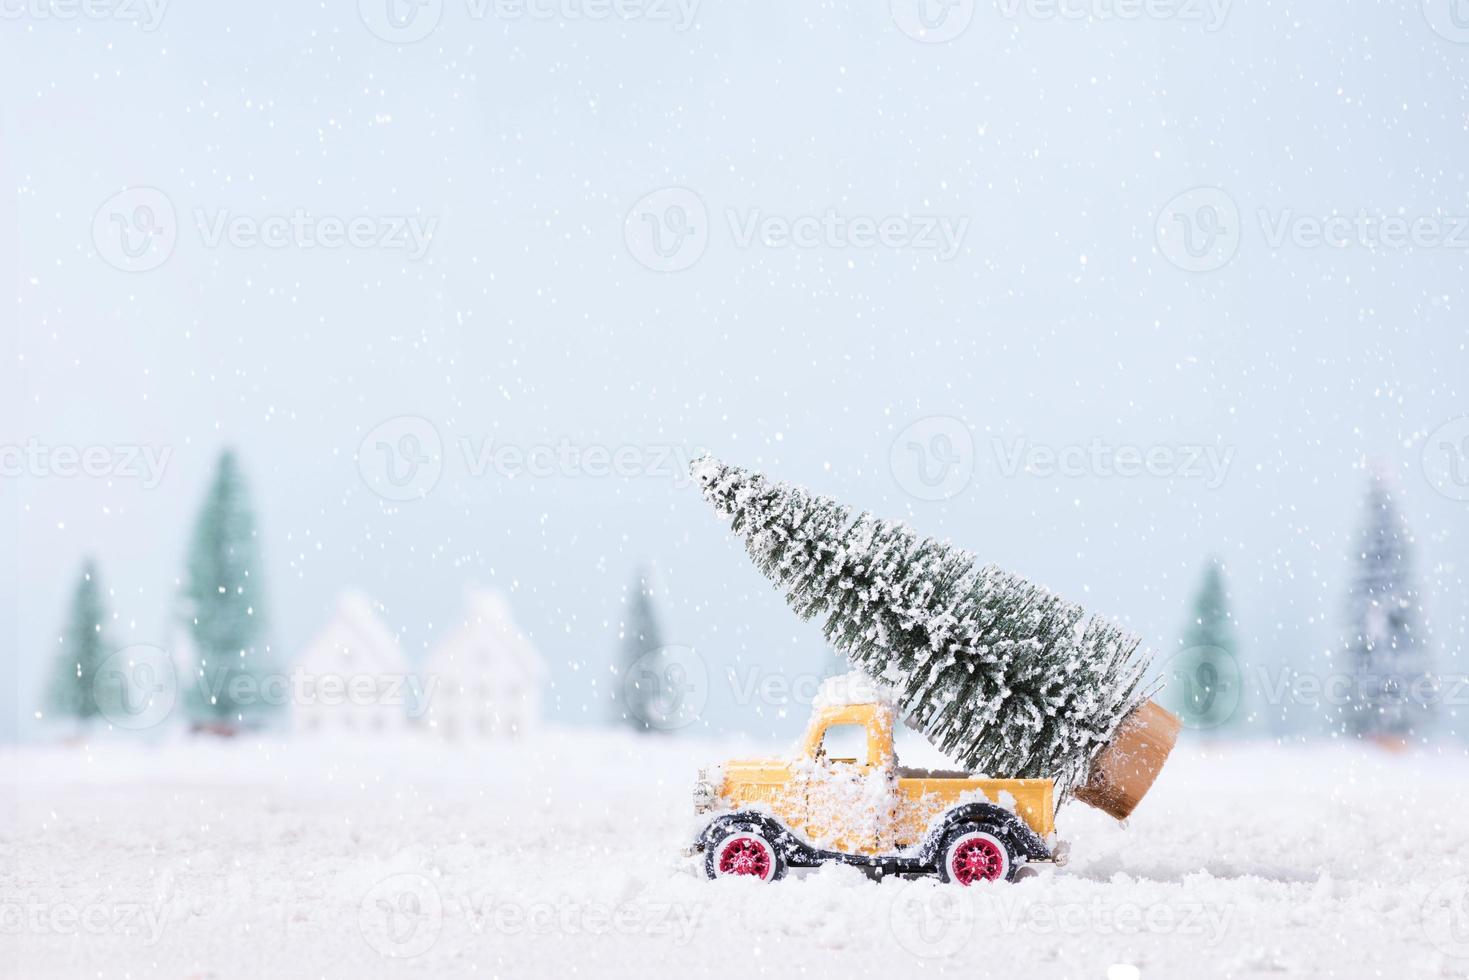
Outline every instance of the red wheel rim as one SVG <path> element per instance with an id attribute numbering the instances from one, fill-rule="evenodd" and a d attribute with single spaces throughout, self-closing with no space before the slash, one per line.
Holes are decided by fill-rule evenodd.
<path id="1" fill-rule="evenodd" d="M 955 846 L 951 859 L 951 871 L 955 880 L 966 887 L 976 881 L 991 881 L 999 879 L 1004 870 L 1006 858 L 1001 848 L 990 838 L 976 836 L 962 841 Z"/>
<path id="2" fill-rule="evenodd" d="M 720 850 L 718 868 L 720 875 L 749 875 L 764 879 L 768 878 L 772 867 L 772 855 L 767 845 L 755 838 L 748 836 L 737 836 L 726 842 Z"/>

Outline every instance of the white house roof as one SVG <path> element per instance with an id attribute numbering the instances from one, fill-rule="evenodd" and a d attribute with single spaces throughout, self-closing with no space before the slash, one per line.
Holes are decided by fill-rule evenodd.
<path id="1" fill-rule="evenodd" d="M 464 622 L 441 642 L 428 657 L 425 673 L 463 682 L 484 677 L 538 681 L 545 675 L 545 664 L 536 648 L 516 625 L 507 597 L 495 590 L 471 589 L 466 592 Z"/>
<path id="2" fill-rule="evenodd" d="M 404 673 L 409 668 L 396 637 L 378 615 L 370 599 L 360 592 L 348 591 L 340 595 L 333 615 L 305 648 L 298 664 L 307 671 L 329 673 L 349 669 L 356 672 Z"/>

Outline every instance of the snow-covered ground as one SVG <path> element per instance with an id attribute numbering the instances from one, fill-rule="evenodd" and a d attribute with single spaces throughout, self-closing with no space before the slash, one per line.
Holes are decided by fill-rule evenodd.
<path id="1" fill-rule="evenodd" d="M 254 741 L 6 749 L 0 939 L 5 975 L 21 977 L 471 976 L 506 977 L 910 976 L 1087 978 L 1469 976 L 1469 764 L 1460 748 L 1446 757 L 1342 747 L 1181 746 L 1128 828 L 1074 803 L 1057 820 L 1073 862 L 1021 882 L 962 890 L 929 880 L 870 880 L 851 868 L 825 868 L 767 886 L 746 880 L 704 881 L 677 852 L 692 817 L 689 793 L 695 767 L 750 748 L 670 738 L 563 732 L 513 746 L 473 750 L 424 741 L 342 744 Z"/>

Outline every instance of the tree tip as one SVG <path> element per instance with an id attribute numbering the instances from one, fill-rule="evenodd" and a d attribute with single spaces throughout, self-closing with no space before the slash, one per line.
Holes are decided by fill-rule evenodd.
<path id="1" fill-rule="evenodd" d="M 690 462 L 689 470 L 692 477 L 699 481 L 701 485 L 706 486 L 715 479 L 722 464 L 711 453 L 705 452 Z"/>

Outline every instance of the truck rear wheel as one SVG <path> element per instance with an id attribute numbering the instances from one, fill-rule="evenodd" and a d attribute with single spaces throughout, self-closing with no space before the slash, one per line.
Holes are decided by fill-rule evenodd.
<path id="1" fill-rule="evenodd" d="M 989 828 L 976 823 L 967 823 L 953 829 L 946 838 L 940 853 L 937 870 L 941 880 L 967 886 L 984 881 L 1013 881 L 1019 869 L 1020 865 L 1011 849 L 1002 837 Z"/>
<path id="2" fill-rule="evenodd" d="M 757 827 L 735 828 L 707 848 L 705 860 L 706 875 L 711 879 L 740 876 L 753 877 L 761 881 L 774 881 L 784 876 L 786 865 L 780 854 Z"/>

